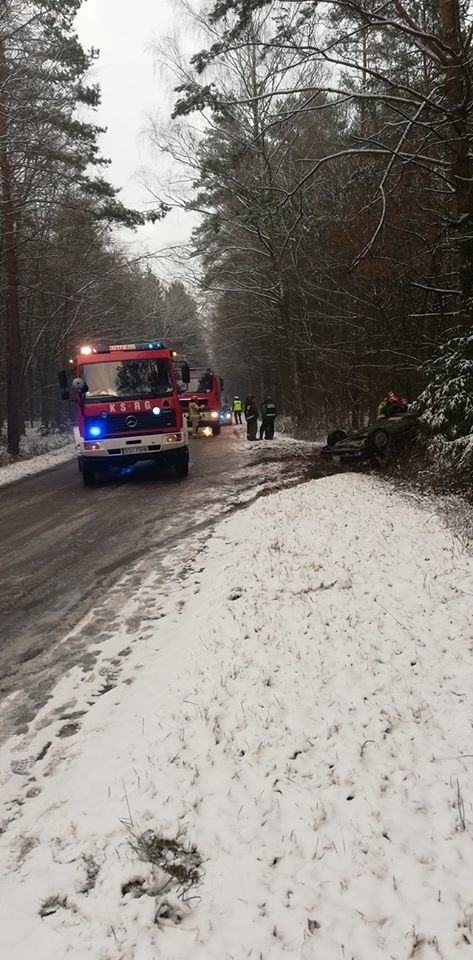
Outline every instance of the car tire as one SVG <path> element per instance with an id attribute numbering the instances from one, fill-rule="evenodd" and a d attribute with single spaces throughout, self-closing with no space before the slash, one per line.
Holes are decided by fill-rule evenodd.
<path id="1" fill-rule="evenodd" d="M 182 450 L 176 453 L 174 463 L 175 474 L 177 479 L 183 479 L 188 476 L 189 468 L 189 452 L 187 447 Z"/>
<path id="2" fill-rule="evenodd" d="M 336 429 L 328 434 L 327 439 L 327 446 L 332 447 L 340 441 L 347 439 L 348 435 L 344 430 L 340 429 Z"/>
<path id="3" fill-rule="evenodd" d="M 369 434 L 369 443 L 372 450 L 376 453 L 380 454 L 389 449 L 390 440 L 388 431 L 383 428 L 376 428 Z"/>
<path id="4" fill-rule="evenodd" d="M 212 426 L 212 432 L 214 436 L 216 436 L 220 435 L 221 429 L 221 424 L 216 425 Z"/>

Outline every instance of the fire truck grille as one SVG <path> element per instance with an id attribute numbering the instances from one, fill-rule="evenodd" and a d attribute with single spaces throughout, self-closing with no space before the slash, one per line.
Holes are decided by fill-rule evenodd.
<path id="1" fill-rule="evenodd" d="M 105 417 L 91 417 L 86 419 L 86 437 L 93 436 L 93 428 L 97 426 L 100 428 L 100 436 L 104 438 L 133 433 L 154 432 L 171 428 L 176 426 L 176 412 L 171 409 L 164 409 L 157 415 L 150 411 L 130 413 L 109 414 Z"/>

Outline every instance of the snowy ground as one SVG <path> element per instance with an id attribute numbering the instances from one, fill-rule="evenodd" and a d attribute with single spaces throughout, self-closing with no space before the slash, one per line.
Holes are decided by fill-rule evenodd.
<path id="1" fill-rule="evenodd" d="M 211 537 L 184 542 L 169 559 L 169 579 L 150 576 L 124 608 L 117 582 L 115 617 L 102 622 L 91 612 L 89 626 L 99 658 L 93 670 L 72 670 L 62 681 L 26 737 L 13 739 L 1 755 L 0 941 L 7 960 L 185 960 L 287 960 L 433 960 L 472 956 L 473 943 L 473 744 L 471 698 L 473 687 L 473 562 L 437 517 L 374 478 L 344 473 L 263 498 L 221 523 Z"/>
<path id="2" fill-rule="evenodd" d="M 72 432 L 54 433 L 43 437 L 38 428 L 27 428 L 26 436 L 21 439 L 19 460 L 12 462 L 3 443 L 0 440 L 0 487 L 20 479 L 43 471 L 68 460 L 75 456 L 75 449 L 72 440 Z"/>

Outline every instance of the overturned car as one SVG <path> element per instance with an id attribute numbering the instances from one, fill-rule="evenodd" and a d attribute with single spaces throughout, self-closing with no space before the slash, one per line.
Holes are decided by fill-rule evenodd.
<path id="1" fill-rule="evenodd" d="M 337 429 L 328 434 L 326 446 L 321 450 L 321 455 L 340 463 L 360 462 L 370 460 L 376 464 L 381 465 L 388 463 L 393 453 L 400 452 L 404 443 L 410 442 L 415 438 L 418 421 L 418 415 L 411 410 L 388 409 L 386 417 L 358 430 L 348 432 L 342 429 Z"/>

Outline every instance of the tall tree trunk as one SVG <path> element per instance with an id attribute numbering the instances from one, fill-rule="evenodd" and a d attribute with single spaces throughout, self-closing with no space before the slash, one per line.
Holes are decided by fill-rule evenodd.
<path id="1" fill-rule="evenodd" d="M 473 167 L 470 156 L 469 118 L 473 104 L 470 61 L 467 52 L 463 50 L 460 23 L 460 11 L 459 0 L 439 0 L 439 12 L 441 25 L 442 39 L 452 52 L 445 67 L 445 94 L 448 106 L 452 131 L 451 160 L 451 170 L 459 221 L 458 227 L 459 275 L 463 301 L 467 304 L 470 315 L 473 301 L 473 198 L 472 181 Z"/>
<path id="2" fill-rule="evenodd" d="M 282 330 L 283 339 L 286 349 L 285 365 L 288 376 L 284 376 L 284 393 L 288 399 L 288 412 L 298 419 L 303 418 L 304 412 L 297 354 L 294 345 L 294 332 L 287 290 L 282 279 L 279 285 L 279 318 Z M 289 384 L 289 392 L 285 393 Z"/>
<path id="3" fill-rule="evenodd" d="M 18 266 L 16 246 L 14 205 L 12 191 L 12 174 L 7 145 L 8 121 L 7 107 L 3 93 L 0 90 L 0 176 L 2 196 L 2 235 L 7 293 L 6 304 L 6 372 L 7 394 L 6 400 L 7 416 L 7 441 L 9 453 L 13 456 L 18 456 L 21 432 L 21 408 L 22 392 L 21 385 L 22 373 L 20 320 L 18 286 Z M 3 52 L 0 47 L 0 79 L 2 78 Z"/>

